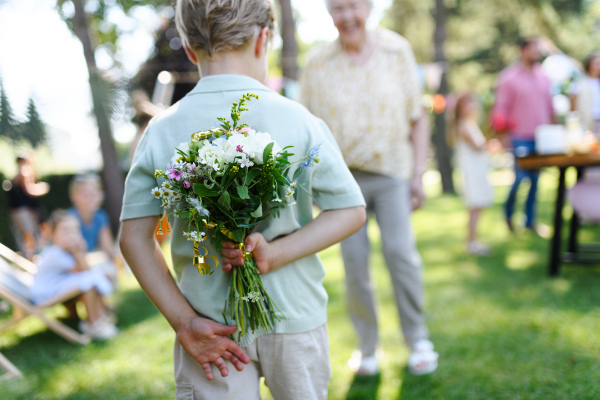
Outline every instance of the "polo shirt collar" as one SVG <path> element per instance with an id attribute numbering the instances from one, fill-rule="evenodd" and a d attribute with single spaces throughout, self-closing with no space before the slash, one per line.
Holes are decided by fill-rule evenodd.
<path id="1" fill-rule="evenodd" d="M 252 91 L 256 90 L 261 91 L 271 91 L 270 89 L 260 82 L 248 76 L 231 74 L 222 74 L 220 75 L 210 75 L 202 78 L 195 87 L 189 94 L 202 93 L 208 93 L 215 92 L 248 90 Z"/>

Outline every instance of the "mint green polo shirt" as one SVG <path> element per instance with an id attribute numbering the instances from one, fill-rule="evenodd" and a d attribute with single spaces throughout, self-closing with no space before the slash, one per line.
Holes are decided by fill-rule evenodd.
<path id="1" fill-rule="evenodd" d="M 162 215 L 161 202 L 151 194 L 151 189 L 161 185 L 163 178 L 154 178 L 155 169 L 165 169 L 178 145 L 189 141 L 191 133 L 219 126 L 218 116 L 228 117 L 232 104 L 247 92 L 258 94 L 261 99 L 248 102 L 249 111 L 242 113 L 242 120 L 260 132 L 268 132 L 281 147 L 293 146 L 291 161 L 308 153 L 313 146 L 320 145 L 319 162 L 302 173 L 297 182 L 309 190 L 322 210 L 341 209 L 365 205 L 361 191 L 346 166 L 337 145 L 325 123 L 308 112 L 303 106 L 280 95 L 250 77 L 237 75 L 214 75 L 203 78 L 192 91 L 177 103 L 153 119 L 145 132 L 137 150 L 126 183 L 121 220 Z M 323 286 L 324 268 L 318 256 L 314 254 L 297 260 L 261 277 L 268 293 L 287 318 L 276 324 L 273 333 L 297 333 L 309 331 L 326 323 L 327 293 Z M 218 267 L 212 275 L 201 275 L 192 263 L 193 243 L 183 237 L 182 232 L 187 229 L 187 221 L 171 216 L 169 220 L 172 230 L 171 252 L 178 285 L 184 296 L 199 314 L 220 323 L 225 323 L 222 315 L 231 278 Z M 280 218 L 266 220 L 256 228 L 268 241 L 293 232 L 310 222 L 313 217 L 313 200 L 304 190 L 298 189 L 297 203 L 281 210 Z M 268 332 L 258 329 L 245 335 L 240 344 L 246 347 L 257 337 Z M 201 244 L 208 249 L 208 254 L 221 258 L 210 241 L 211 232 L 207 231 L 207 239 Z"/>

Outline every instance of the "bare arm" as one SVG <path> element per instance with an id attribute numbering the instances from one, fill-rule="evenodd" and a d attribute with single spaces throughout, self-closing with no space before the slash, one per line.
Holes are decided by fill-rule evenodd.
<path id="1" fill-rule="evenodd" d="M 476 150 L 481 150 L 479 151 L 485 150 L 486 146 L 486 142 L 484 141 L 481 143 L 476 143 L 472 136 L 469 133 L 464 127 L 460 127 L 459 130 L 459 134 L 461 139 L 466 142 L 469 146 Z"/>
<path id="2" fill-rule="evenodd" d="M 113 261 L 116 256 L 114 246 L 114 240 L 112 234 L 108 225 L 105 225 L 101 230 L 99 234 L 98 241 L 99 246 L 101 250 L 105 252 Z"/>
<path id="3" fill-rule="evenodd" d="M 260 233 L 251 234 L 245 241 L 246 250 L 252 252 L 258 268 L 262 274 L 276 270 L 296 260 L 318 252 L 344 239 L 359 230 L 364 224 L 366 220 L 366 213 L 363 206 L 325 211 L 321 212 L 315 219 L 300 229 L 289 235 L 269 243 L 264 238 Z M 242 251 L 234 248 L 233 243 L 224 243 L 222 251 L 223 270 L 228 273 L 234 265 L 243 265 Z"/>
<path id="4" fill-rule="evenodd" d="M 199 317 L 184 297 L 171 276 L 159 245 L 154 236 L 155 227 L 159 220 L 158 216 L 149 217 L 127 220 L 122 223 L 122 228 L 119 242 L 124 256 L 142 288 L 164 316 L 177 334 L 177 338 L 183 347 L 203 368 L 208 379 L 213 380 L 211 362 L 218 368 L 222 376 L 228 376 L 228 369 L 224 359 L 228 359 L 238 371 L 243 370 L 243 364 L 249 363 L 249 358 L 237 344 L 227 337 L 235 332 L 237 326 L 226 326 L 204 318 Z"/>
<path id="5" fill-rule="evenodd" d="M 430 144 L 429 121 L 427 113 L 423 112 L 420 118 L 412 124 L 410 135 L 410 139 L 413 149 L 413 153 L 414 169 L 413 178 L 411 182 L 411 197 L 413 210 L 420 208 L 423 204 L 425 200 L 425 196 L 422 181 L 422 177 L 426 169 L 427 158 Z"/>

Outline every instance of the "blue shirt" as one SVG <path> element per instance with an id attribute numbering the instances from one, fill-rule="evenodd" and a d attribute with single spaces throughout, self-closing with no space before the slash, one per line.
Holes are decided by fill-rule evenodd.
<path id="1" fill-rule="evenodd" d="M 108 216 L 104 210 L 100 209 L 95 213 L 90 224 L 86 224 L 75 208 L 70 208 L 68 211 L 78 219 L 81 227 L 81 232 L 87 244 L 87 252 L 95 250 L 98 246 L 99 235 L 101 231 L 104 227 L 109 225 L 109 220 Z"/>

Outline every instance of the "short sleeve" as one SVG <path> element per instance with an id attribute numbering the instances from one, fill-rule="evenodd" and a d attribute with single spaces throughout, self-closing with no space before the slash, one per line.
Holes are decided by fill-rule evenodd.
<path id="1" fill-rule="evenodd" d="M 406 79 L 404 79 L 404 92 L 406 95 L 407 103 L 407 111 L 406 115 L 409 116 L 410 121 L 414 122 L 420 118 L 423 112 L 421 80 L 415 58 L 410 44 L 406 43 L 406 47 L 404 47 L 401 54 L 402 58 L 401 62 L 403 66 L 402 72 Z"/>
<path id="2" fill-rule="evenodd" d="M 318 155 L 319 161 L 312 178 L 312 191 L 314 199 L 318 203 L 322 210 L 327 210 L 347 208 L 359 206 L 365 206 L 365 202 L 361 190 L 350 172 L 334 139 L 328 127 L 322 120 L 318 120 L 318 125 L 322 141 Z"/>
<path id="3" fill-rule="evenodd" d="M 144 135 L 135 154 L 130 171 L 126 178 L 125 191 L 122 210 L 120 220 L 124 220 L 151 216 L 162 215 L 163 211 L 161 203 L 152 196 L 151 191 L 157 184 L 157 180 L 154 176 L 155 170 L 152 159 L 149 130 Z"/>

